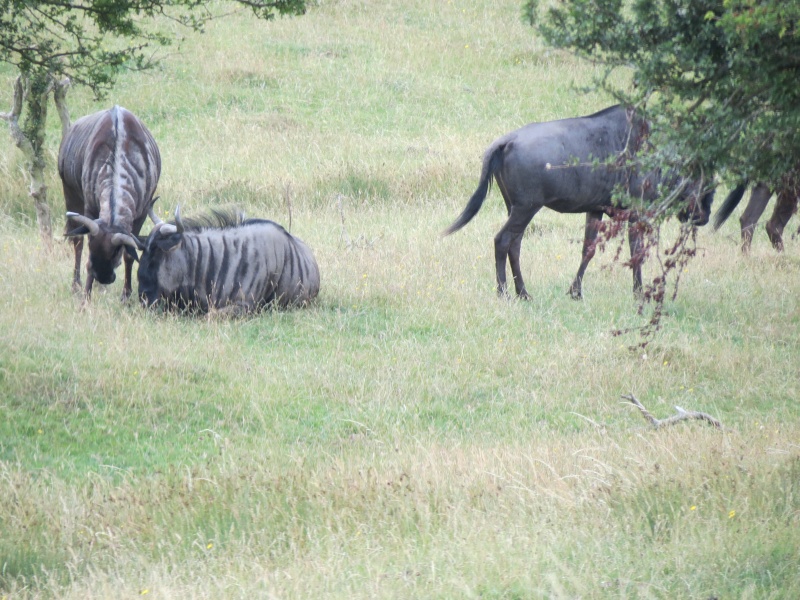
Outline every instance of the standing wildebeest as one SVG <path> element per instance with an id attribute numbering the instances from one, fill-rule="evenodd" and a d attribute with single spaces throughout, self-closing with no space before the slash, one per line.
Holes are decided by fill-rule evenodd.
<path id="1" fill-rule="evenodd" d="M 309 303 L 319 293 L 320 275 L 313 253 L 306 244 L 272 221 L 257 219 L 244 219 L 243 215 L 217 212 L 206 218 L 183 221 L 177 208 L 174 224 L 158 223 L 147 239 L 140 260 L 138 275 L 140 300 L 148 307 L 162 299 L 171 307 L 192 309 L 206 312 L 211 308 L 236 313 L 246 312 L 269 305 L 278 307 L 299 306 Z"/>
<path id="2" fill-rule="evenodd" d="M 774 248 L 780 252 L 784 250 L 782 234 L 786 225 L 798 207 L 798 196 L 800 196 L 800 182 L 794 181 L 787 175 L 782 179 L 781 184 L 776 191 L 777 197 L 773 213 L 766 226 L 768 236 Z M 749 252 L 755 226 L 774 192 L 766 183 L 760 182 L 753 187 L 747 207 L 740 218 L 741 246 L 744 253 Z M 714 219 L 714 229 L 718 230 L 731 214 L 742 198 L 748 186 L 748 182 L 744 182 L 732 190 L 721 206 Z"/>
<path id="3" fill-rule="evenodd" d="M 605 162 L 634 154 L 642 143 L 648 131 L 648 124 L 629 109 L 616 105 L 589 116 L 531 124 L 496 139 L 485 152 L 479 185 L 462 213 L 443 234 L 448 235 L 465 226 L 479 211 L 491 185 L 492 178 L 496 179 L 510 217 L 495 237 L 495 255 L 498 294 L 506 294 L 506 258 L 510 264 L 517 294 L 523 298 L 530 298 L 523 280 L 519 262 L 522 237 L 527 226 L 535 214 L 543 207 L 564 213 L 587 213 L 582 261 L 577 275 L 570 288 L 570 294 L 577 299 L 582 298 L 582 280 L 586 267 L 594 254 L 598 225 L 604 214 L 614 210 L 612 195 L 616 188 L 623 187 L 630 196 L 653 200 L 660 177 L 656 174 L 644 176 L 629 168 L 620 168 Z M 628 226 L 635 294 L 642 289 L 641 269 L 641 234 L 638 227 Z M 694 224 L 703 225 L 708 219 L 713 192 L 707 192 L 699 203 L 692 200 L 680 217 L 683 222 L 691 217 Z M 599 166 L 591 166 L 594 160 L 601 162 Z M 637 217 L 631 215 L 631 226 Z"/>
<path id="4" fill-rule="evenodd" d="M 160 176 L 161 158 L 157 145 L 151 134 L 137 117 L 122 107 L 115 107 L 80 118 L 71 126 L 61 143 L 58 161 L 59 174 L 62 180 L 68 219 L 66 236 L 71 237 L 75 251 L 73 290 L 80 291 L 80 265 L 84 235 L 89 234 L 89 254 L 85 292 L 88 300 L 95 279 L 104 285 L 115 281 L 115 269 L 125 255 L 125 279 L 122 296 L 124 300 L 130 296 L 132 263 L 137 259 L 137 236 L 154 201 L 153 197 Z"/>

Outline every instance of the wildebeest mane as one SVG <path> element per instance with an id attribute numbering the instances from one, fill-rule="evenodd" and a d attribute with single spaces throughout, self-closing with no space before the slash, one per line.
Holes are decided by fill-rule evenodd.
<path id="1" fill-rule="evenodd" d="M 211 209 L 209 213 L 191 217 L 181 218 L 181 222 L 185 231 L 201 231 L 209 229 L 225 229 L 239 227 L 245 223 L 245 215 L 243 211 L 233 208 L 227 209 Z M 175 225 L 175 221 L 171 220 L 169 223 Z"/>
<path id="2" fill-rule="evenodd" d="M 614 111 L 618 109 L 620 105 L 616 104 L 605 108 L 598 111 L 592 114 L 587 116 L 586 118 L 593 118 L 598 117 L 610 112 Z"/>

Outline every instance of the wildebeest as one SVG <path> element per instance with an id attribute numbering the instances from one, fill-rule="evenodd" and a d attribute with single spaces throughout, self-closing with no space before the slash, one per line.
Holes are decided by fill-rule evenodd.
<path id="1" fill-rule="evenodd" d="M 87 262 L 86 297 L 90 296 L 94 280 L 104 284 L 112 283 L 116 277 L 114 271 L 125 255 L 125 279 L 122 297 L 127 300 L 131 293 L 131 274 L 133 261 L 137 259 L 137 236 L 152 206 L 161 170 L 161 157 L 153 136 L 136 116 L 122 107 L 114 107 L 78 119 L 70 128 L 61 143 L 58 160 L 59 173 L 62 180 L 67 213 L 66 237 L 72 237 L 75 253 L 73 290 L 80 291 L 80 265 L 84 235 L 89 234 L 89 258 Z"/>
<path id="2" fill-rule="evenodd" d="M 319 269 L 312 252 L 306 244 L 273 221 L 258 219 L 245 219 L 241 213 L 213 211 L 210 216 L 184 221 L 177 207 L 173 223 L 158 223 L 148 237 L 143 249 L 138 270 L 139 298 L 144 305 L 151 306 L 161 299 L 169 307 L 205 312 L 213 309 L 236 314 L 250 311 L 267 306 L 284 307 L 305 305 L 318 295 L 320 284 Z"/>
<path id="3" fill-rule="evenodd" d="M 589 116 L 530 124 L 496 139 L 485 152 L 479 185 L 459 217 L 444 231 L 445 236 L 464 227 L 479 212 L 494 177 L 504 199 L 510 217 L 494 238 L 498 294 L 507 294 L 506 258 L 510 264 L 517 295 L 529 299 L 522 276 L 519 259 L 522 237 L 529 222 L 543 206 L 564 213 L 587 213 L 581 266 L 570 288 L 572 298 L 582 298 L 582 279 L 586 268 L 594 253 L 597 226 L 604 215 L 615 209 L 611 198 L 616 188 L 621 187 L 631 196 L 653 201 L 661 177 L 655 171 L 646 175 L 629 168 L 621 168 L 608 163 L 636 153 L 648 133 L 648 124 L 632 110 L 620 105 L 615 105 Z M 680 217 L 701 226 L 707 222 L 714 192 L 708 191 L 698 202 L 690 198 L 687 202 L 689 207 Z M 628 225 L 635 294 L 641 290 L 641 234 L 638 228 Z M 695 189 L 694 183 L 684 195 Z"/>
<path id="4" fill-rule="evenodd" d="M 775 192 L 777 197 L 773 213 L 766 226 L 768 236 L 774 248 L 778 251 L 783 251 L 783 230 L 793 214 L 797 211 L 800 192 L 800 182 L 794 181 L 787 176 L 782 179 L 781 184 Z M 766 183 L 760 182 L 753 186 L 748 204 L 740 218 L 741 246 L 743 252 L 747 253 L 750 248 L 755 227 L 773 194 L 773 190 Z M 729 194 L 721 206 L 714 219 L 714 229 L 718 230 L 731 214 L 742 198 L 749 185 L 746 181 L 734 188 Z"/>

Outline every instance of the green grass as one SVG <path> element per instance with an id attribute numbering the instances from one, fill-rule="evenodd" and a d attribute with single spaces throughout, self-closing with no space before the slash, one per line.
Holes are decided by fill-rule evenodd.
<path id="1" fill-rule="evenodd" d="M 123 77 L 108 102 L 96 103 L 79 88 L 68 95 L 73 118 L 118 102 L 143 117 L 160 144 L 164 165 L 159 212 L 191 214 L 212 206 L 233 205 L 288 225 L 313 248 L 322 272 L 321 296 L 311 308 L 230 320 L 151 313 L 119 303 L 121 283 L 97 290 L 85 311 L 70 290 L 72 249 L 59 239 L 50 253 L 41 247 L 19 153 L 9 141 L 0 145 L 0 488 L 0 598 L 520 598 L 795 598 L 800 596 L 800 369 L 800 246 L 787 236 L 786 254 L 776 256 L 760 228 L 748 258 L 738 252 L 736 218 L 719 232 L 699 232 L 700 255 L 689 265 L 661 330 L 645 350 L 632 351 L 638 334 L 611 335 L 613 330 L 640 327 L 628 270 L 612 264 L 613 248 L 596 257 L 586 276 L 583 303 L 566 296 L 579 261 L 584 218 L 542 211 L 524 240 L 522 260 L 531 302 L 495 298 L 492 238 L 506 216 L 496 189 L 469 227 L 445 239 L 438 235 L 460 212 L 477 183 L 482 152 L 495 137 L 529 121 L 588 114 L 609 101 L 573 90 L 590 80 L 594 68 L 547 50 L 521 21 L 517 2 L 321 2 L 301 18 L 256 24 L 243 13 L 212 25 L 204 36 L 192 37 L 156 73 Z M 726 424 L 722 432 L 692 421 L 654 432 L 619 395 L 633 393 L 659 418 L 671 415 L 674 405 L 710 413 Z M 58 229 L 63 208 L 55 165 L 59 125 L 51 114 L 49 194 Z M 12 75 L 6 68 L 1 79 L 9 103 Z"/>

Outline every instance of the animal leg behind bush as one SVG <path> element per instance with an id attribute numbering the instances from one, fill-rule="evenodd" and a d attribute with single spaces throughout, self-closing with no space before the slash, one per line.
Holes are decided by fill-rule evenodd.
<path id="1" fill-rule="evenodd" d="M 766 207 L 772 193 L 768 186 L 762 183 L 758 183 L 753 189 L 747 206 L 740 219 L 742 252 L 747 253 L 750 248 L 754 229 L 759 219 Z"/>
<path id="2" fill-rule="evenodd" d="M 634 296 L 638 299 L 643 295 L 642 271 L 641 266 L 644 259 L 644 250 L 642 240 L 642 232 L 638 222 L 638 217 L 632 213 L 629 218 L 628 227 L 628 232 L 630 252 L 630 259 L 633 276 L 633 290 Z"/>
<path id="3" fill-rule="evenodd" d="M 778 195 L 773 213 L 766 226 L 766 231 L 773 246 L 777 251 L 782 252 L 784 248 L 782 237 L 783 230 L 792 216 L 797 210 L 798 201 L 795 190 L 788 190 L 784 189 Z"/>

